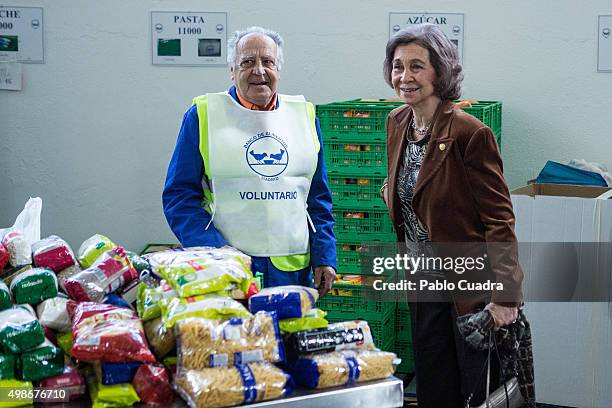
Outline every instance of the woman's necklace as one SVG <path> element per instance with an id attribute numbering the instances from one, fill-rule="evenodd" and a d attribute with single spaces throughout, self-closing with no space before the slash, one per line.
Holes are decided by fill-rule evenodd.
<path id="1" fill-rule="evenodd" d="M 411 121 L 410 126 L 414 131 L 419 138 L 422 138 L 429 134 L 429 129 L 431 125 L 431 122 L 425 126 L 423 127 L 417 127 L 416 124 L 415 119 L 415 115 L 413 114 Z"/>

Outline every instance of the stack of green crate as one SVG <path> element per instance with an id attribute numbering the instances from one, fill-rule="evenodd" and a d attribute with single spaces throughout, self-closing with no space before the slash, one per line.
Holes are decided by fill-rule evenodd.
<path id="1" fill-rule="evenodd" d="M 339 275 L 362 274 L 361 259 L 361 247 L 364 243 L 396 241 L 396 235 L 379 192 L 386 174 L 386 118 L 390 111 L 401 104 L 381 101 L 366 101 L 357 100 L 317 106 L 317 115 L 320 121 L 329 183 L 334 206 L 335 232 L 337 239 L 337 266 Z M 328 312 L 330 322 L 361 319 L 368 321 L 376 344 L 379 348 L 391 351 L 395 350 L 395 333 L 396 317 L 395 304 L 378 299 L 364 302 L 361 295 L 363 286 L 358 284 L 343 284 L 337 283 L 330 294 L 321 299 L 319 306 Z"/>

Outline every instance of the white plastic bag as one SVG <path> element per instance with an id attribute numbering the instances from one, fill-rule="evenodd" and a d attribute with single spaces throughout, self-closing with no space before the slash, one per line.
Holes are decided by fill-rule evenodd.
<path id="1" fill-rule="evenodd" d="M 35 198 L 30 198 L 26 203 L 23 210 L 17 217 L 15 222 L 12 227 L 4 229 L 0 229 L 0 240 L 7 233 L 13 230 L 19 230 L 24 235 L 30 246 L 35 242 L 41 240 L 41 220 L 42 200 L 39 196 Z"/>

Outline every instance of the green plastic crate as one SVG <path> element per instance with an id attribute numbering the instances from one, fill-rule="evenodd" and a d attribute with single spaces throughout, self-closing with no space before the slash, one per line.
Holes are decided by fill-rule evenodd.
<path id="1" fill-rule="evenodd" d="M 380 190 L 386 177 L 382 174 L 373 176 L 348 176 L 328 173 L 328 182 L 332 195 L 332 199 L 334 203 L 350 207 L 386 208 L 384 202 L 380 196 Z"/>
<path id="2" fill-rule="evenodd" d="M 470 107 L 463 107 L 461 109 L 477 118 L 492 129 L 493 133 L 497 135 L 501 134 L 502 118 L 502 103 L 497 101 L 479 101 Z"/>
<path id="3" fill-rule="evenodd" d="M 336 251 L 337 255 L 336 259 L 337 263 L 337 270 L 339 274 L 362 274 L 361 257 L 363 248 L 359 242 L 345 241 L 338 241 L 336 244 Z"/>
<path id="4" fill-rule="evenodd" d="M 397 239 L 397 236 L 391 222 L 387 209 L 357 209 L 342 208 L 334 206 L 332 213 L 335 220 L 334 230 L 336 237 L 340 240 L 359 242 L 368 242 L 372 241 L 393 242 Z"/>
<path id="5" fill-rule="evenodd" d="M 354 318 L 331 318 L 327 315 L 327 320 L 332 323 L 350 320 L 366 320 L 370 328 L 375 345 L 379 348 L 385 349 L 386 348 L 392 348 L 396 344 L 394 332 L 395 327 L 395 315 L 391 313 L 383 319 L 367 319 L 358 316 Z"/>
<path id="6" fill-rule="evenodd" d="M 325 139 L 323 142 L 324 152 L 327 169 L 330 174 L 338 173 L 359 176 L 363 175 L 367 176 L 376 175 L 385 177 L 387 170 L 386 143 L 384 139 L 376 140 L 369 140 L 361 139 L 354 136 L 343 140 L 335 139 Z"/>
<path id="7" fill-rule="evenodd" d="M 371 321 L 385 320 L 392 316 L 395 323 L 395 303 L 383 301 L 382 297 L 368 301 L 362 300 L 362 293 L 366 286 L 355 284 L 346 284 L 334 283 L 332 287 L 332 291 L 318 301 L 318 307 L 326 311 L 328 319 L 339 320 L 364 320 Z"/>
<path id="8" fill-rule="evenodd" d="M 402 361 L 400 365 L 396 368 L 396 373 L 401 374 L 413 373 L 415 371 L 414 366 L 414 356 L 413 352 L 412 343 L 396 339 L 395 348 L 395 352 Z"/>
<path id="9" fill-rule="evenodd" d="M 316 110 L 324 137 L 336 137 L 366 135 L 370 137 L 375 134 L 384 141 L 386 130 L 386 119 L 390 111 L 403 104 L 400 102 L 387 102 L 380 100 L 375 101 L 353 100 L 351 101 L 339 102 L 316 106 Z"/>
<path id="10" fill-rule="evenodd" d="M 396 310 L 396 339 L 399 341 L 411 341 L 412 339 L 411 315 L 406 303 L 398 303 Z"/>

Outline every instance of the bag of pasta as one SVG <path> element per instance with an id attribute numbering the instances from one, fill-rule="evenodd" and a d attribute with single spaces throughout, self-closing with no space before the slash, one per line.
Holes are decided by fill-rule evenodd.
<path id="1" fill-rule="evenodd" d="M 249 298 L 249 310 L 253 313 L 260 311 L 276 311 L 279 320 L 304 317 L 311 309 L 315 307 L 315 304 L 318 299 L 318 292 L 314 289 L 309 287 L 294 285 L 271 287 L 262 289 L 258 294 L 254 295 Z"/>
<path id="2" fill-rule="evenodd" d="M 44 331 L 35 314 L 29 305 L 18 305 L 0 312 L 0 346 L 6 351 L 15 354 L 21 353 L 42 343 L 45 339 Z"/>
<path id="3" fill-rule="evenodd" d="M 157 252 L 146 256 L 154 272 L 167 280 L 181 297 L 187 297 L 223 291 L 232 283 L 236 284 L 243 298 L 248 292 L 253 280 L 250 257 L 234 248 L 228 246 L 221 248 L 203 247 L 187 248 L 182 251 L 167 251 Z"/>
<path id="4" fill-rule="evenodd" d="M 143 323 L 145 333 L 151 348 L 156 357 L 160 360 L 169 353 L 176 349 L 176 342 L 174 330 L 165 328 L 161 317 Z"/>
<path id="5" fill-rule="evenodd" d="M 350 349 L 344 351 L 306 356 L 291 362 L 287 365 L 287 370 L 292 376 L 297 384 L 310 388 L 324 388 L 347 385 L 373 380 L 386 378 L 394 374 L 396 366 L 402 361 L 393 353 L 374 350 L 355 351 Z"/>
<path id="6" fill-rule="evenodd" d="M 375 346 L 369 325 L 366 321 L 348 321 L 329 324 L 326 328 L 322 329 L 310 330 L 291 333 L 286 337 L 285 342 L 288 356 L 293 357 L 306 354 L 335 351 L 339 351 L 347 349 L 366 350 L 374 350 Z"/>
<path id="7" fill-rule="evenodd" d="M 57 297 L 58 291 L 58 285 L 56 275 L 51 269 L 43 268 L 34 268 L 20 274 L 12 280 L 10 287 L 15 303 L 20 304 L 26 303 L 29 304 L 37 304 L 46 299 Z"/>
<path id="8" fill-rule="evenodd" d="M 100 256 L 105 252 L 117 246 L 107 237 L 99 234 L 95 234 L 83 242 L 79 248 L 77 258 L 82 268 L 89 268 L 97 259 Z"/>
<path id="9" fill-rule="evenodd" d="M 199 370 L 179 370 L 175 378 L 175 386 L 178 392 L 191 408 L 208 408 L 225 407 L 274 399 L 290 395 L 293 390 L 293 381 L 289 375 L 270 363 L 263 362 L 228 368 L 210 368 Z"/>
<path id="10" fill-rule="evenodd" d="M 176 322 L 187 317 L 200 317 L 215 320 L 227 320 L 234 317 L 250 317 L 251 315 L 244 306 L 235 300 L 225 297 L 214 295 L 204 295 L 186 298 L 173 298 L 162 302 L 162 317 L 166 329 L 172 329 Z"/>
<path id="11" fill-rule="evenodd" d="M 76 264 L 76 260 L 72 251 L 67 243 L 58 236 L 53 235 L 36 242 L 32 244 L 32 255 L 34 263 L 37 267 L 40 267 L 52 269 L 56 273 L 57 273 L 66 268 Z"/>
<path id="12" fill-rule="evenodd" d="M 12 230 L 5 234 L 1 241 L 4 247 L 8 250 L 9 256 L 9 263 L 14 267 L 31 264 L 32 260 L 31 253 L 31 246 L 27 239 L 21 231 L 17 230 Z"/>
<path id="13" fill-rule="evenodd" d="M 29 381 L 37 381 L 42 379 L 59 375 L 64 371 L 64 355 L 62 350 L 52 344 L 49 340 L 45 339 L 44 343 L 37 347 L 22 353 L 17 361 L 17 370 L 22 380 Z"/>
<path id="14" fill-rule="evenodd" d="M 307 314 L 300 318 L 296 318 L 286 319 L 279 321 L 279 328 L 283 334 L 309 330 L 326 328 L 328 326 L 328 322 L 325 318 L 327 312 L 317 308 L 310 310 Z"/>
<path id="15" fill-rule="evenodd" d="M 92 405 L 90 405 L 94 408 L 129 407 L 140 401 L 140 399 L 134 388 L 131 384 L 127 383 L 112 385 L 104 385 L 99 382 L 94 375 L 90 373 L 87 377 L 87 384 Z"/>
<path id="16" fill-rule="evenodd" d="M 145 322 L 157 318 L 161 316 L 161 309 L 160 302 L 164 299 L 174 298 L 178 296 L 175 290 L 163 279 L 158 286 L 149 286 L 146 282 L 141 282 L 138 287 L 136 304 L 139 317 Z"/>
<path id="17" fill-rule="evenodd" d="M 266 361 L 275 363 L 284 361 L 285 355 L 276 317 L 274 313 L 259 312 L 251 318 L 233 318 L 227 321 L 223 322 L 199 318 L 190 318 L 182 320 L 177 323 L 176 330 L 178 348 L 179 366 L 189 369 L 199 369 L 211 367 L 223 367 L 246 364 L 254 362 Z"/>
<path id="18" fill-rule="evenodd" d="M 38 305 L 36 309 L 38 318 L 42 325 L 60 332 L 65 332 L 71 330 L 71 321 L 66 308 L 68 301 L 68 299 L 64 295 L 53 298 L 44 300 L 43 302 Z"/>
<path id="19" fill-rule="evenodd" d="M 3 401 L 0 401 L 0 407 L 4 408 L 24 406 L 33 406 L 34 398 L 33 386 L 32 382 L 26 381 L 21 381 L 14 379 L 0 379 L 0 388 L 4 395 Z M 5 396 L 8 394 L 9 390 L 13 392 L 14 398 L 9 399 Z"/>
<path id="20" fill-rule="evenodd" d="M 72 325 L 73 342 L 71 353 L 74 358 L 84 361 L 123 362 L 131 361 L 154 362 L 155 358 L 148 348 L 141 321 L 132 310 L 111 305 L 88 302 L 78 303 L 72 313 L 70 303 L 68 309 L 72 317 L 73 327 Z"/>
<path id="21" fill-rule="evenodd" d="M 79 301 L 87 301 L 102 302 L 106 294 L 113 292 L 128 283 L 137 278 L 138 274 L 131 264 L 127 256 L 123 247 L 115 247 L 105 252 L 88 268 L 68 278 L 64 282 L 64 286 L 69 296 L 73 299 Z"/>

